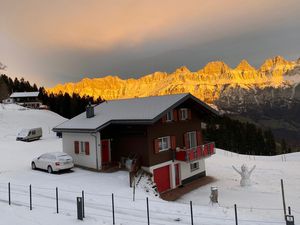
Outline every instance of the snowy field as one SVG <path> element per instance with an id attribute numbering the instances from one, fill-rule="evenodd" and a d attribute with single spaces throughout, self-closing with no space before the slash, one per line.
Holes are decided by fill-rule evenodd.
<path id="1" fill-rule="evenodd" d="M 34 224 L 45 225 L 62 224 L 66 225 L 77 224 L 96 225 L 112 224 L 111 196 L 114 192 L 115 202 L 115 223 L 121 225 L 147 225 L 146 198 L 149 197 L 150 219 L 150 224 L 170 225 L 175 224 L 191 224 L 189 201 L 193 200 L 194 225 L 206 225 L 215 224 L 220 225 L 234 224 L 234 214 L 233 205 L 237 203 L 238 209 L 239 224 L 251 225 L 264 224 L 285 224 L 283 217 L 280 184 L 280 179 L 284 178 L 287 205 L 292 207 L 292 213 L 295 217 L 296 225 L 300 216 L 300 154 L 296 153 L 283 156 L 268 157 L 244 156 L 218 150 L 216 155 L 206 161 L 207 175 L 215 177 L 216 182 L 200 188 L 184 196 L 176 202 L 167 202 L 147 193 L 142 189 L 136 189 L 136 201 L 132 201 L 132 191 L 129 187 L 127 172 L 105 173 L 97 173 L 76 168 L 71 172 L 67 173 L 51 174 L 41 171 L 31 171 L 30 166 L 31 159 L 45 152 L 62 151 L 61 139 L 56 138 L 51 129 L 65 119 L 49 111 L 33 110 L 25 110 L 15 105 L 0 105 L 0 202 L 1 216 L 0 225 L 29 225 Z M 253 185 L 247 188 L 240 188 L 239 183 L 239 175 L 232 169 L 232 165 L 239 167 L 244 163 L 257 166 L 252 175 Z M 16 135 L 21 128 L 39 127 L 43 128 L 44 135 L 42 140 L 29 143 L 15 141 Z M 81 195 L 81 190 L 85 190 L 85 203 L 86 217 L 83 222 L 76 219 L 76 197 Z M 209 202 L 210 186 L 217 186 L 219 190 L 219 205 L 211 205 Z M 29 210 L 29 184 L 32 184 L 33 210 Z M 56 213 L 55 190 L 57 186 L 59 190 L 59 214 Z M 12 205 L 8 206 L 8 197 L 7 188 L 8 182 L 11 182 L 11 197 Z"/>

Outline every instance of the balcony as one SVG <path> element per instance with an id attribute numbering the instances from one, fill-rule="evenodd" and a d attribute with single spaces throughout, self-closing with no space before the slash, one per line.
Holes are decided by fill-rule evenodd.
<path id="1" fill-rule="evenodd" d="M 176 151 L 176 160 L 188 162 L 190 162 L 204 158 L 209 157 L 214 154 L 215 154 L 215 143 L 213 142 L 209 143 L 202 145 L 192 148 L 188 149 L 181 149 L 178 151 Z"/>

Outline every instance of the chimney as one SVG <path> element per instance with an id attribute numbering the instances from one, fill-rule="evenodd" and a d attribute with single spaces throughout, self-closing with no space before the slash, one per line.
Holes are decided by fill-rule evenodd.
<path id="1" fill-rule="evenodd" d="M 94 107 L 90 104 L 92 103 L 89 103 L 86 108 L 86 118 L 90 118 L 94 117 Z"/>

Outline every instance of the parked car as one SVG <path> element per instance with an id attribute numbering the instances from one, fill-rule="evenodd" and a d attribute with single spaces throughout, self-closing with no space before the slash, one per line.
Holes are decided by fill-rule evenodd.
<path id="1" fill-rule="evenodd" d="M 38 169 L 47 170 L 49 174 L 50 173 L 57 172 L 63 170 L 69 170 L 73 168 L 74 167 L 73 158 L 67 154 L 62 152 L 55 152 L 53 153 L 46 153 L 32 160 L 31 165 L 31 166 L 33 170 Z"/>
<path id="2" fill-rule="evenodd" d="M 38 127 L 40 128 L 24 129 L 22 129 L 18 134 L 16 140 L 25 141 L 31 141 L 40 139 L 42 136 L 42 128 Z"/>

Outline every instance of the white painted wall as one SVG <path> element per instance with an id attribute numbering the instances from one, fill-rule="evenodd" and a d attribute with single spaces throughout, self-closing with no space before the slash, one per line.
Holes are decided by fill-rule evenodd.
<path id="1" fill-rule="evenodd" d="M 101 153 L 100 155 L 101 150 L 100 133 L 95 133 L 91 134 L 87 133 L 65 133 L 65 131 L 62 135 L 63 143 L 63 151 L 73 157 L 74 161 L 75 164 L 93 169 L 97 169 L 97 156 L 98 158 L 98 168 L 100 171 L 101 167 Z M 89 142 L 90 148 L 90 155 L 86 155 L 82 153 L 76 154 L 75 153 L 74 145 L 74 141 L 85 142 Z M 96 135 L 97 144 L 95 141 L 95 137 L 91 135 Z M 97 150 L 96 152 L 96 148 L 97 146 Z"/>
<path id="2" fill-rule="evenodd" d="M 205 161 L 204 159 L 200 159 L 192 162 L 199 162 L 199 169 L 195 170 L 191 172 L 190 167 L 190 163 L 179 161 L 174 161 L 176 162 L 170 161 L 172 160 L 159 164 L 155 165 L 151 167 L 143 167 L 143 169 L 153 174 L 153 170 L 155 170 L 155 169 L 169 165 L 170 167 L 170 180 L 171 188 L 175 188 L 176 187 L 175 172 L 175 164 L 179 163 L 180 165 L 180 180 L 183 180 L 193 176 L 197 174 L 205 171 Z M 154 182 L 154 178 L 152 176 L 152 178 Z"/>
<path id="3" fill-rule="evenodd" d="M 181 176 L 181 180 L 183 180 L 190 177 L 202 172 L 205 171 L 205 161 L 204 159 L 200 159 L 200 160 L 193 161 L 193 163 L 198 162 L 199 162 L 199 169 L 195 170 L 191 172 L 190 165 L 190 163 L 185 162 L 181 162 L 180 165 Z"/>

